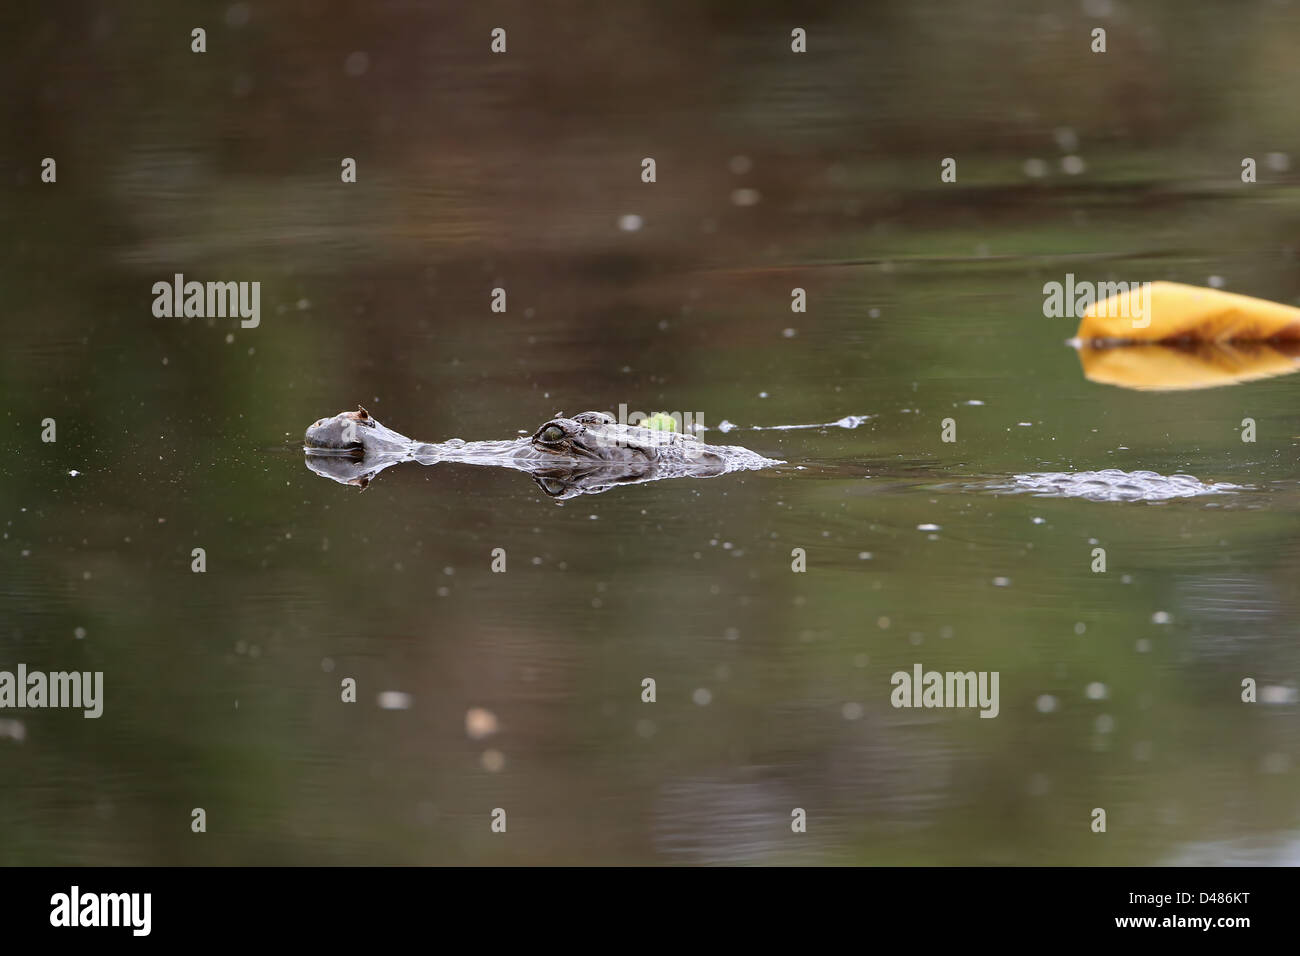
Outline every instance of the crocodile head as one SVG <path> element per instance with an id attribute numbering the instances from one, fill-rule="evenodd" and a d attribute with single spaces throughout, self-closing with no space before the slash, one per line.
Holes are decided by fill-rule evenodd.
<path id="1" fill-rule="evenodd" d="M 306 431 L 304 442 L 307 465 L 313 472 L 336 481 L 365 488 L 379 472 L 407 460 L 430 464 L 440 461 L 503 466 L 530 473 L 547 495 L 557 499 L 602 492 L 621 484 L 631 484 L 671 477 L 710 477 L 728 471 L 727 454 L 749 453 L 742 449 L 712 447 L 692 436 L 621 424 L 608 414 L 589 412 L 549 419 L 529 438 L 469 443 L 457 440 L 432 445 L 415 442 L 377 422 L 364 408 L 315 421 Z"/>
<path id="2" fill-rule="evenodd" d="M 375 421 L 364 408 L 358 406 L 358 411 L 340 413 L 332 417 L 320 419 L 307 428 L 304 439 L 304 446 L 314 452 L 347 454 L 364 452 L 361 428 L 375 428 Z"/>
<path id="3" fill-rule="evenodd" d="M 545 422 L 530 439 L 527 457 L 542 460 L 550 458 L 616 463 L 658 461 L 669 447 L 679 457 L 690 457 L 690 453 L 702 447 L 693 436 L 618 423 L 611 415 L 587 410 L 570 418 L 558 417 Z"/>
<path id="4" fill-rule="evenodd" d="M 359 459 L 379 456 L 404 455 L 413 443 L 407 437 L 395 432 L 378 422 L 361 406 L 354 412 L 343 412 L 329 418 L 320 419 L 307 428 L 304 438 L 304 450 L 312 455 L 323 457 L 335 456 Z"/>

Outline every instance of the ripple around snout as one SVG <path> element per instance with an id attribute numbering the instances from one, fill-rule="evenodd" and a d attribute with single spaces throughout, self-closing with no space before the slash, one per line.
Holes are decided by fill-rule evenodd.
<path id="1" fill-rule="evenodd" d="M 1024 493 L 1039 497 L 1078 498 L 1099 501 L 1160 501 L 1209 495 L 1231 494 L 1244 490 L 1243 486 L 1222 482 L 1210 483 L 1186 474 L 1163 475 L 1150 471 L 1125 472 L 1118 469 L 1108 469 L 1100 471 L 1078 472 L 1027 473 L 1015 475 L 1012 482 L 986 486 L 990 490 L 1008 493 Z"/>

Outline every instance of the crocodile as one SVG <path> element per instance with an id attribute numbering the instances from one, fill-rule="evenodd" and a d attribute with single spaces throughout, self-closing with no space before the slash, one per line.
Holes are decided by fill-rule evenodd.
<path id="1" fill-rule="evenodd" d="M 506 440 L 467 442 L 456 438 L 442 443 L 417 442 L 383 425 L 359 405 L 358 410 L 318 420 L 305 431 L 304 448 L 307 466 L 319 475 L 364 489 L 380 471 L 408 460 L 428 465 L 447 462 L 506 467 L 528 473 L 548 497 L 563 499 L 605 492 L 615 487 L 677 477 L 713 477 L 737 471 L 759 470 L 785 463 L 736 446 L 706 444 L 695 435 L 658 430 L 622 423 L 605 413 L 590 411 L 548 419 L 529 437 Z"/>
<path id="2" fill-rule="evenodd" d="M 364 489 L 380 471 L 408 460 L 430 465 L 443 461 L 506 467 L 529 473 L 546 495 L 558 499 L 605 492 L 618 486 L 678 477 L 712 477 L 730 472 L 770 468 L 786 462 L 764 457 L 743 447 L 706 444 L 695 435 L 661 431 L 620 423 L 608 414 L 592 411 L 548 420 L 531 436 L 511 440 L 467 442 L 458 439 L 432 444 L 417 442 L 382 425 L 362 408 L 319 420 L 307 429 L 304 444 L 307 467 L 321 476 Z M 1151 471 L 1125 472 L 1114 468 L 1095 471 L 1020 474 L 975 482 L 945 482 L 928 487 L 995 494 L 1013 494 L 1119 502 L 1163 502 L 1181 498 L 1235 494 L 1248 488 L 1225 482 L 1207 482 L 1190 475 L 1165 476 Z M 753 430 L 786 430 L 800 428 L 856 428 L 872 416 L 848 416 L 831 423 L 758 427 Z M 723 431 L 736 427 L 724 422 Z"/>

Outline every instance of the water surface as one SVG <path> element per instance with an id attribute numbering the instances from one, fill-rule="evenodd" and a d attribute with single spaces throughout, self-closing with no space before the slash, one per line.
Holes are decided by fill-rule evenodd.
<path id="1" fill-rule="evenodd" d="M 206 56 L 184 46 L 195 10 L 108 4 L 90 19 L 42 11 L 9 33 L 6 87 L 3 415 L 11 452 L 0 461 L 0 665 L 104 671 L 105 716 L 23 711 L 0 737 L 0 863 L 714 863 L 995 864 L 1295 863 L 1300 827 L 1295 579 L 1299 573 L 1296 380 L 1284 376 L 1202 391 L 1145 392 L 1087 381 L 1071 347 L 1075 320 L 1043 318 L 1045 281 L 1167 279 L 1299 303 L 1296 100 L 1300 8 L 1271 2 L 1191 15 L 1179 4 L 1009 5 L 998 15 L 961 4 L 821 4 L 808 15 L 814 46 L 801 61 L 788 52 L 789 17 L 772 7 L 631 4 L 626 14 L 493 10 L 510 27 L 510 54 L 489 58 L 487 15 L 400 4 L 323 17 L 277 5 L 235 4 L 213 19 Z M 424 441 L 516 438 L 560 411 L 699 410 L 715 438 L 787 463 L 764 471 L 649 483 L 555 503 L 519 472 L 450 463 L 389 468 L 362 493 L 315 476 L 301 461 L 305 426 L 360 403 L 388 426 Z M 1004 493 L 1015 475 L 1110 469 L 1234 485 L 1216 495 L 1129 501 Z M 151 285 L 175 275 L 262 282 L 262 321 L 153 318 Z M 925 668 L 1000 672 L 1001 714 L 890 707 L 891 673 Z M 1143 57 L 1092 58 L 1082 37 L 1098 18 Z M 1240 183 L 1241 156 L 1259 156 L 1260 183 Z M 44 154 L 59 157 L 57 185 L 38 182 Z M 358 158 L 358 183 L 339 183 L 341 156 Z M 943 156 L 958 156 L 958 183 L 938 181 Z M 658 158 L 658 182 L 639 181 L 643 156 Z M 1242 678 L 1259 682 L 1260 703 L 1241 703 Z M 206 808 L 208 833 L 189 832 L 192 808 Z M 790 833 L 794 807 L 808 811 L 808 833 Z M 1107 834 L 1089 830 L 1094 807 L 1108 811 Z M 509 813 L 506 836 L 488 828 L 496 807 Z M 356 680 L 357 703 L 340 701 L 342 679 Z"/>

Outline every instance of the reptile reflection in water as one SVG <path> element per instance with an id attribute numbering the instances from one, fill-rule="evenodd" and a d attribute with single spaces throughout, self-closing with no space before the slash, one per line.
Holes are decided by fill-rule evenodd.
<path id="1" fill-rule="evenodd" d="M 547 421 L 532 436 L 502 441 L 420 443 L 385 427 L 362 408 L 317 421 L 305 432 L 304 447 L 307 467 L 319 475 L 364 489 L 381 470 L 408 461 L 427 465 L 448 462 L 504 467 L 528 473 L 547 496 L 558 499 L 602 493 L 618 486 L 681 477 L 713 477 L 735 471 L 756 470 L 782 464 L 738 446 L 709 445 L 692 436 L 618 423 L 611 415 L 591 411 Z"/>

